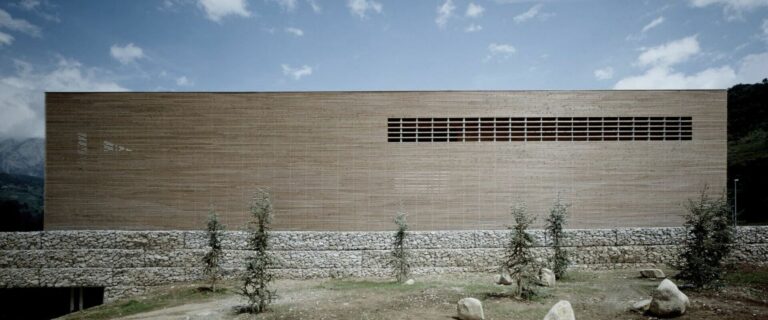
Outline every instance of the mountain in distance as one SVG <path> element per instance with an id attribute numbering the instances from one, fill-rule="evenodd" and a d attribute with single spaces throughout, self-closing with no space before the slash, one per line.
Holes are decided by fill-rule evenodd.
<path id="1" fill-rule="evenodd" d="M 0 231 L 27 231 L 42 230 L 43 218 L 44 167 L 44 152 L 45 141 L 40 138 L 16 139 L 8 139 L 0 140 Z"/>
<path id="2" fill-rule="evenodd" d="M 23 175 L 44 178 L 45 151 L 45 140 L 41 138 L 31 138 L 21 139 L 9 138 L 0 141 L 0 172 L 15 175 Z"/>

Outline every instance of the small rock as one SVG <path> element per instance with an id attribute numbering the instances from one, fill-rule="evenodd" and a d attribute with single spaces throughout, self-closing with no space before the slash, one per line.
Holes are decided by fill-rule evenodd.
<path id="1" fill-rule="evenodd" d="M 413 279 L 409 279 L 404 283 L 407 285 L 413 285 L 415 282 L 415 280 Z"/>
<path id="2" fill-rule="evenodd" d="M 663 271 L 659 269 L 644 269 L 639 271 L 642 278 L 652 278 L 661 279 L 666 278 L 666 277 Z"/>
<path id="3" fill-rule="evenodd" d="M 678 289 L 674 283 L 668 279 L 664 279 L 660 284 L 652 293 L 652 300 L 649 307 L 649 312 L 656 316 L 662 317 L 677 316 L 685 313 L 686 309 L 690 304 L 688 297 Z"/>
<path id="4" fill-rule="evenodd" d="M 457 308 L 458 318 L 461 320 L 484 320 L 484 315 L 482 305 L 480 301 L 474 298 L 464 298 L 458 301 Z"/>
<path id="5" fill-rule="evenodd" d="M 543 320 L 575 320 L 575 315 L 570 302 L 565 300 L 561 300 L 552 307 L 546 315 Z"/>
<path id="6" fill-rule="evenodd" d="M 633 311 L 637 312 L 642 313 L 646 312 L 649 308 L 652 299 L 644 299 L 633 304 L 630 309 Z"/>
<path id="7" fill-rule="evenodd" d="M 540 272 L 539 279 L 542 285 L 550 287 L 554 286 L 556 282 L 556 278 L 554 273 L 552 270 L 545 268 L 541 268 Z"/>
<path id="8" fill-rule="evenodd" d="M 509 285 L 513 284 L 512 278 L 511 277 L 508 273 L 504 272 L 502 272 L 497 276 L 496 283 L 498 284 L 505 285 Z"/>

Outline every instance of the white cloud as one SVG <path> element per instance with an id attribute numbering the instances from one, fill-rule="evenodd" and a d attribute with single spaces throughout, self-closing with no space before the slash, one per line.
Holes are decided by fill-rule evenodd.
<path id="1" fill-rule="evenodd" d="M 450 18 L 453 14 L 453 11 L 457 8 L 453 4 L 452 0 L 447 0 L 441 5 L 436 8 L 437 13 L 437 17 L 435 18 L 435 22 L 440 28 L 444 28 Z"/>
<path id="2" fill-rule="evenodd" d="M 690 57 L 700 52 L 700 47 L 695 35 L 672 41 L 660 46 L 649 48 L 643 51 L 638 58 L 638 64 L 641 66 L 670 66 L 685 61 Z"/>
<path id="3" fill-rule="evenodd" d="M 111 46 L 110 51 L 111 56 L 118 61 L 123 64 L 127 64 L 133 62 L 138 59 L 145 58 L 143 51 L 140 47 L 136 46 L 132 43 L 130 43 L 124 46 L 120 46 L 116 44 Z"/>
<path id="4" fill-rule="evenodd" d="M 252 14 L 248 10 L 246 4 L 246 0 L 198 0 L 198 4 L 204 9 L 209 19 L 216 22 L 220 22 L 222 18 L 230 15 L 234 15 L 244 17 L 248 17 Z"/>
<path id="5" fill-rule="evenodd" d="M 296 67 L 296 68 L 289 66 L 291 65 L 283 64 L 281 66 L 284 75 L 292 77 L 294 80 L 298 80 L 303 77 L 311 75 L 313 71 L 312 67 L 305 65 L 301 67 Z"/>
<path id="6" fill-rule="evenodd" d="M 613 78 L 614 72 L 613 68 L 609 66 L 604 68 L 594 70 L 594 76 L 599 80 L 605 80 Z"/>
<path id="7" fill-rule="evenodd" d="M 279 6 L 285 10 L 290 12 L 295 10 L 298 4 L 297 0 L 271 0 L 279 4 Z"/>
<path id="8" fill-rule="evenodd" d="M 649 23 L 642 28 L 641 32 L 644 33 L 651 29 L 656 27 L 663 23 L 665 19 L 664 18 L 663 16 L 660 16 Z"/>
<path id="9" fill-rule="evenodd" d="M 768 52 L 761 53 L 748 55 L 741 60 L 737 79 L 739 83 L 752 83 L 759 82 L 763 79 L 768 78 Z"/>
<path id="10" fill-rule="evenodd" d="M 6 33 L 2 32 L 0 32 L 0 46 L 5 45 L 10 45 L 14 41 L 14 37 Z"/>
<path id="11" fill-rule="evenodd" d="M 21 0 L 19 4 L 23 9 L 28 10 L 33 10 L 40 6 L 41 4 L 42 3 L 38 0 Z"/>
<path id="12" fill-rule="evenodd" d="M 690 4 L 695 7 L 704 7 L 712 5 L 722 5 L 724 14 L 728 20 L 741 19 L 744 12 L 755 10 L 755 9 L 768 6 L 768 0 L 689 0 Z"/>
<path id="13" fill-rule="evenodd" d="M 670 68 L 665 66 L 657 66 L 647 70 L 643 75 L 628 77 L 620 80 L 614 85 L 614 89 L 707 89 L 726 88 L 735 83 L 737 77 L 733 69 L 729 66 L 725 66 L 718 68 L 709 68 L 692 75 L 687 75 L 680 72 L 676 72 Z"/>
<path id="14" fill-rule="evenodd" d="M 304 35 L 304 34 L 303 30 L 297 28 L 291 27 L 287 27 L 289 28 L 285 28 L 285 32 L 286 32 L 297 37 L 300 37 Z"/>
<path id="15" fill-rule="evenodd" d="M 50 71 L 39 72 L 33 69 L 31 64 L 17 60 L 15 74 L 0 76 L 0 115 L 0 136 L 21 137 L 44 137 L 44 92 L 49 91 L 125 91 L 126 89 L 115 83 L 100 76 L 98 70 L 85 68 L 79 63 L 72 60 L 61 59 Z"/>
<path id="16" fill-rule="evenodd" d="M 540 11 L 543 6 L 542 4 L 537 4 L 533 6 L 529 9 L 529 10 L 523 13 L 518 15 L 513 18 L 514 22 L 518 23 L 522 23 L 529 20 L 534 18 L 540 14 Z"/>
<path id="17" fill-rule="evenodd" d="M 316 0 L 307 0 L 312 9 L 315 13 L 320 13 L 322 12 L 322 8 Z"/>
<path id="18" fill-rule="evenodd" d="M 483 28 L 481 25 L 471 24 L 465 28 L 464 31 L 469 33 L 473 32 L 477 32 L 482 30 Z"/>
<path id="19" fill-rule="evenodd" d="M 347 5 L 353 15 L 357 15 L 361 19 L 366 19 L 369 12 L 380 14 L 382 12 L 383 8 L 382 4 L 378 2 L 371 0 L 348 0 Z"/>
<path id="20" fill-rule="evenodd" d="M 491 43 L 488 47 L 489 53 L 483 61 L 488 61 L 496 57 L 500 58 L 505 59 L 512 55 L 512 54 L 516 53 L 516 49 L 514 46 L 507 44 L 503 44 Z"/>
<path id="21" fill-rule="evenodd" d="M 485 10 L 483 7 L 472 2 L 470 2 L 467 7 L 465 15 L 468 17 L 475 18 L 481 17 Z"/>
<path id="22" fill-rule="evenodd" d="M 21 32 L 38 38 L 41 34 L 41 30 L 38 26 L 34 25 L 23 19 L 16 19 L 12 17 L 9 13 L 2 9 L 0 9 L 0 26 L 10 30 L 15 31 Z"/>
<path id="23" fill-rule="evenodd" d="M 761 28 L 763 33 L 762 35 L 764 40 L 768 41 L 768 19 L 764 19 L 762 23 Z"/>
<path id="24" fill-rule="evenodd" d="M 177 78 L 176 77 L 176 82 L 177 86 L 192 86 L 193 84 L 193 82 L 189 80 L 186 76 L 182 76 Z"/>

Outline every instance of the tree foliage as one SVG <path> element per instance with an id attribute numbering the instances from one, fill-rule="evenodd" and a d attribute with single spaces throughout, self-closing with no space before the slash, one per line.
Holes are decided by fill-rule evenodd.
<path id="1" fill-rule="evenodd" d="M 529 299 L 533 297 L 535 293 L 533 284 L 535 283 L 538 269 L 535 263 L 531 248 L 533 244 L 533 239 L 527 231 L 528 227 L 533 223 L 534 219 L 528 215 L 525 203 L 519 203 L 511 207 L 511 213 L 515 221 L 515 225 L 509 228 L 511 230 L 510 239 L 506 248 L 504 263 L 501 268 L 509 273 L 510 277 L 516 282 L 515 295 L 520 298 Z"/>
<path id="2" fill-rule="evenodd" d="M 246 268 L 240 293 L 243 296 L 247 299 L 247 306 L 243 308 L 245 312 L 254 313 L 259 313 L 265 311 L 269 305 L 276 297 L 275 290 L 270 289 L 270 283 L 275 279 L 270 269 L 274 264 L 273 259 L 269 253 L 269 234 L 270 226 L 273 216 L 273 208 L 271 198 L 266 190 L 258 189 L 251 201 L 250 212 L 253 219 L 249 224 L 249 247 L 255 253 L 246 263 Z"/>
<path id="3" fill-rule="evenodd" d="M 550 262 L 553 272 L 558 280 L 563 277 L 570 263 L 568 256 L 570 254 L 562 247 L 562 243 L 564 236 L 563 228 L 567 221 L 567 211 L 568 205 L 563 203 L 559 194 L 553 206 L 547 219 L 547 224 L 546 229 L 552 240 L 552 245 L 554 252 L 554 254 Z"/>
<path id="4" fill-rule="evenodd" d="M 405 247 L 405 241 L 407 234 L 408 227 L 406 219 L 406 212 L 399 212 L 395 218 L 394 221 L 398 228 L 393 240 L 393 248 L 391 254 L 390 266 L 391 266 L 394 275 L 398 282 L 403 282 L 407 281 L 410 275 L 410 263 L 409 259 L 410 257 L 409 253 Z"/>
<path id="5" fill-rule="evenodd" d="M 217 213 L 212 209 L 210 210 L 207 226 L 208 241 L 209 251 L 203 256 L 204 272 L 211 284 L 211 291 L 216 292 L 216 284 L 221 275 L 222 270 L 220 264 L 222 256 L 222 249 L 221 240 L 225 226 L 219 222 Z"/>
<path id="6" fill-rule="evenodd" d="M 733 239 L 733 232 L 731 211 L 724 195 L 714 199 L 708 196 L 706 186 L 702 191 L 698 199 L 689 199 L 687 206 L 688 212 L 685 217 L 686 237 L 683 243 L 683 247 L 680 259 L 675 265 L 680 271 L 675 278 L 686 280 L 696 287 L 703 288 L 717 286 L 723 273 L 723 260 L 730 252 Z"/>

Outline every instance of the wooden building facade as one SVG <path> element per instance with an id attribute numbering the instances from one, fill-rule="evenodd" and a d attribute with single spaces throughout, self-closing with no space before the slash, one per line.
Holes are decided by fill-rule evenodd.
<path id="1" fill-rule="evenodd" d="M 726 90 L 686 90 L 682 91 L 508 91 L 210 93 L 46 93 L 46 131 L 45 229 L 118 229 L 141 230 L 203 228 L 210 208 L 214 207 L 231 229 L 243 228 L 249 217 L 248 202 L 255 188 L 269 189 L 274 198 L 276 230 L 372 231 L 393 229 L 393 218 L 398 210 L 406 211 L 413 230 L 500 229 L 511 223 L 509 207 L 517 201 L 524 201 L 540 226 L 558 193 L 570 206 L 569 228 L 680 226 L 686 200 L 696 196 L 706 184 L 714 194 L 723 191 L 726 181 Z"/>

